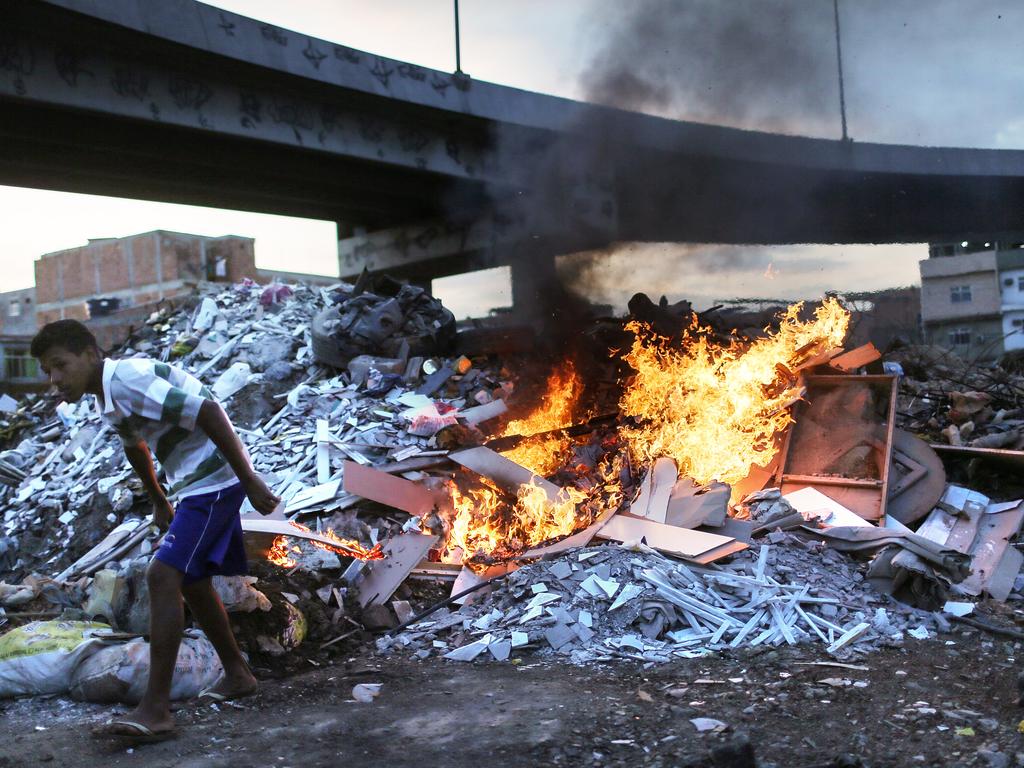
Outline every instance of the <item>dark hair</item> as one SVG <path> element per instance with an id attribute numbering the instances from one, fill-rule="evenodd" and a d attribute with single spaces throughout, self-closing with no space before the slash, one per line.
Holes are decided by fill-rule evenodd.
<path id="1" fill-rule="evenodd" d="M 95 349 L 102 356 L 102 352 L 93 333 L 81 322 L 71 319 L 66 319 L 48 323 L 36 334 L 31 343 L 30 352 L 33 357 L 40 358 L 53 347 L 60 347 L 76 355 L 90 348 Z"/>

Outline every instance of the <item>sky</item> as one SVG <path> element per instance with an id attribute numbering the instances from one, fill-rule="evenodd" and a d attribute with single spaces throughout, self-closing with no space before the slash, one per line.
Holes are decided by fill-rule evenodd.
<path id="1" fill-rule="evenodd" d="M 462 69 L 476 79 L 577 99 L 593 100 L 670 117 L 838 139 L 840 131 L 832 3 L 827 0 L 557 0 L 461 0 Z M 1024 52 L 1018 33 L 1024 26 L 1024 3 L 1013 0 L 840 0 L 845 93 L 849 134 L 856 141 L 1024 149 L 1024 100 L 1019 99 L 1019 83 L 1024 81 Z M 698 306 L 729 296 L 770 294 L 811 299 L 830 289 L 868 290 L 918 282 L 917 260 L 927 257 L 925 245 L 875 246 L 823 245 L 730 249 L 663 244 L 628 244 L 598 256 L 579 256 L 592 298 L 621 307 L 638 289 L 693 300 Z M 79 245 L 89 239 L 165 229 L 209 235 L 236 234 L 255 238 L 258 267 L 337 275 L 335 232 L 333 223 L 159 203 L 0 187 L 0 210 L 7 212 L 0 236 L 5 268 L 0 276 L 0 291 L 32 285 L 32 261 L 43 253 Z M 442 70 L 454 70 L 452 2 L 444 0 L 218 0 L 211 5 L 359 49 Z M 488 303 L 508 301 L 507 269 L 440 281 L 436 289 L 458 314 L 486 312 Z"/>

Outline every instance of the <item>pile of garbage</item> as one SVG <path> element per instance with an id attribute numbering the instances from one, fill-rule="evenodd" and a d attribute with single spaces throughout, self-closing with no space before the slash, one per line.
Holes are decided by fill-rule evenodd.
<path id="1" fill-rule="evenodd" d="M 841 436 L 824 404 L 841 401 L 808 395 L 801 433 L 793 428 L 776 467 L 755 477 L 749 494 L 718 482 L 699 487 L 666 455 L 643 467 L 605 462 L 602 456 L 626 454 L 611 422 L 555 425 L 578 439 L 560 470 L 542 477 L 503 454 L 520 436 L 504 433 L 517 389 L 508 358 L 460 355 L 451 314 L 419 288 L 384 281 L 337 287 L 205 285 L 186 304 L 156 312 L 115 356 L 147 355 L 182 367 L 206 382 L 230 415 L 257 468 L 283 503 L 277 514 L 263 519 L 243 505 L 243 527 L 255 577 L 216 580 L 245 649 L 259 658 L 285 660 L 315 641 L 320 653 L 369 639 L 373 629 L 394 628 L 437 600 L 499 576 L 455 609 L 444 607 L 378 642 L 379 651 L 454 660 L 505 659 L 526 651 L 581 663 L 626 658 L 656 663 L 737 647 L 818 642 L 829 654 L 848 655 L 949 629 L 949 619 L 971 609 L 950 598 L 1015 598 L 1022 557 L 1010 543 L 1024 521 L 1024 503 L 1000 501 L 947 481 L 923 440 L 895 432 L 889 413 L 918 414 L 941 433 L 952 423 L 963 441 L 967 415 L 991 434 L 1010 434 L 1020 420 L 1002 388 L 988 401 L 965 395 L 939 407 L 904 358 L 900 378 L 863 375 L 881 364 L 877 350 L 803 349 L 805 371 L 784 369 L 788 380 L 839 386 L 854 418 Z M 148 500 L 123 455 L 119 441 L 88 402 L 56 404 L 50 396 L 27 397 L 5 418 L 12 427 L 9 449 L 0 454 L 0 623 L 92 621 L 105 626 L 80 628 L 77 644 L 131 644 L 147 627 L 149 610 L 143 571 L 160 536 L 148 520 Z M 456 479 L 516 502 L 527 488 L 545 505 L 577 513 L 589 504 L 584 524 L 558 536 L 461 562 L 445 548 L 454 524 L 452 485 Z M 802 470 L 800 449 L 813 456 L 815 435 L 852 468 L 845 477 L 827 467 Z M 650 305 L 651 319 L 673 329 L 687 308 Z M 877 456 L 894 456 L 891 475 L 857 476 Z M 852 486 L 856 512 L 827 495 Z M 65 690 L 75 692 L 76 672 L 68 668 Z M 602 497 L 604 478 L 618 489 Z"/>
<path id="2" fill-rule="evenodd" d="M 906 633 L 922 640 L 950 625 L 941 615 L 915 609 L 872 590 L 854 562 L 823 545 L 792 539 L 787 546 L 762 545 L 755 555 L 751 549 L 738 555 L 728 564 L 702 567 L 670 559 L 645 546 L 626 547 L 611 545 L 573 550 L 555 559 L 521 567 L 507 576 L 485 596 L 454 611 L 441 610 L 405 628 L 400 634 L 379 639 L 376 647 L 383 652 L 403 652 L 421 660 L 436 655 L 459 661 L 472 661 L 481 656 L 505 662 L 514 650 L 565 658 L 577 664 L 625 658 L 661 664 L 675 658 L 690 658 L 729 648 L 821 642 L 831 654 L 846 656 L 900 643 Z"/>
<path id="3" fill-rule="evenodd" d="M 342 367 L 358 355 L 373 355 L 394 359 L 407 359 L 409 355 L 447 354 L 452 350 L 456 335 L 456 322 L 453 314 L 423 288 L 398 282 L 386 276 L 372 279 L 365 273 L 355 285 L 339 287 L 330 293 L 333 305 L 319 313 L 314 320 L 312 339 L 314 354 L 323 362 Z"/>
<path id="4" fill-rule="evenodd" d="M 1024 450 L 1024 371 L 1015 357 L 998 364 L 972 363 L 939 348 L 916 346 L 896 351 L 892 357 L 899 364 L 901 373 L 899 410 L 903 427 L 934 441 L 952 446 L 991 449 Z"/>

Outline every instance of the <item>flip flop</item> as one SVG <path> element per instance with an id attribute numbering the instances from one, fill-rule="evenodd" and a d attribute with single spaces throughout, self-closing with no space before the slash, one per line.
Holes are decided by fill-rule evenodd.
<path id="1" fill-rule="evenodd" d="M 164 730 L 156 731 L 138 722 L 127 720 L 113 720 L 93 729 L 92 736 L 99 738 L 114 738 L 123 739 L 135 743 L 154 743 L 164 741 L 175 737 L 177 733 L 175 728 Z"/>

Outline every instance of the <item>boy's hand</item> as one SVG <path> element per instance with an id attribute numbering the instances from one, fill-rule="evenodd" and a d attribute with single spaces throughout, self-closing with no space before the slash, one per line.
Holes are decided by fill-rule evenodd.
<path id="1" fill-rule="evenodd" d="M 270 515 L 275 509 L 281 500 L 270 489 L 258 474 L 254 473 L 242 482 L 247 496 L 254 509 L 262 515 Z"/>
<path id="2" fill-rule="evenodd" d="M 162 532 L 166 532 L 174 516 L 174 509 L 170 502 L 165 498 L 161 500 L 154 500 L 153 505 L 153 521 Z"/>

